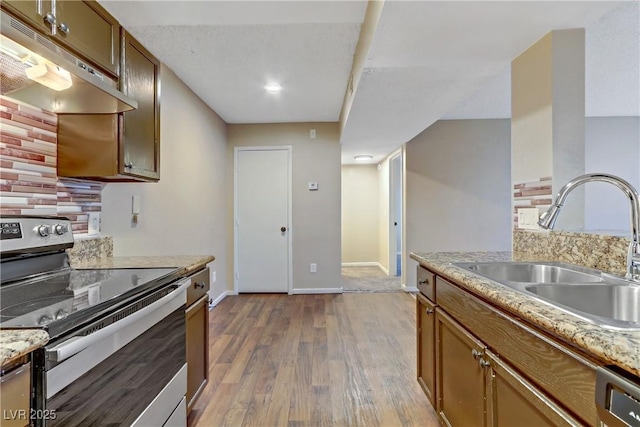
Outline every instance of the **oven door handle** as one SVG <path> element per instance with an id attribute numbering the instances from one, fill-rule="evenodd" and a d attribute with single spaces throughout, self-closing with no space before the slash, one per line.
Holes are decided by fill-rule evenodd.
<path id="1" fill-rule="evenodd" d="M 56 362 L 61 362 L 87 348 L 106 337 L 113 334 L 123 329 L 156 310 L 160 307 L 167 304 L 181 295 L 186 299 L 185 291 L 190 285 L 191 281 L 188 279 L 178 283 L 178 287 L 174 291 L 144 308 L 136 312 L 89 335 L 73 337 L 54 347 L 47 350 L 47 354 L 50 359 Z"/>

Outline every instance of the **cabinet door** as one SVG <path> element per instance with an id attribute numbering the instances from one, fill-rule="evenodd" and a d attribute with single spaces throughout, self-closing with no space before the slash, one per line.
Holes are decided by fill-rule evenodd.
<path id="1" fill-rule="evenodd" d="M 208 376 L 208 312 L 207 295 L 199 300 L 188 308 L 186 312 L 186 334 L 187 356 L 187 390 L 186 399 L 188 403 L 188 412 L 190 412 L 196 400 L 206 383 Z"/>
<path id="2" fill-rule="evenodd" d="M 58 0 L 55 2 L 56 30 L 56 39 L 60 41 L 94 64 L 115 77 L 119 76 L 119 50 L 120 26 L 117 20 L 108 13 L 96 1 Z"/>
<path id="3" fill-rule="evenodd" d="M 417 338 L 417 374 L 419 383 L 432 404 L 435 408 L 436 399 L 435 378 L 435 305 L 418 293 L 416 300 Z"/>
<path id="4" fill-rule="evenodd" d="M 122 65 L 121 90 L 127 95 L 135 99 L 138 103 L 138 108 L 124 113 L 121 156 L 121 173 L 157 180 L 159 179 L 160 106 L 159 100 L 160 92 L 159 70 L 160 66 L 159 61 L 128 33 L 123 30 L 122 45 Z"/>
<path id="5" fill-rule="evenodd" d="M 486 369 L 480 366 L 485 346 L 440 309 L 436 307 L 436 337 L 438 343 L 436 347 L 437 401 L 437 411 L 447 425 L 455 427 L 466 427 L 471 426 L 478 427 L 486 425 L 485 389 Z"/>
<path id="6" fill-rule="evenodd" d="M 2 0 L 2 7 L 5 8 L 14 14 L 19 18 L 25 21 L 46 35 L 50 35 L 52 30 L 52 26 L 44 20 L 47 13 L 52 13 L 52 0 Z"/>
<path id="7" fill-rule="evenodd" d="M 548 396 L 543 393 L 514 370 L 489 351 L 486 351 L 483 358 L 489 362 L 490 366 L 487 396 L 491 396 L 490 401 L 491 406 L 490 411 L 491 425 L 497 427 L 504 427 L 517 426 L 521 427 L 566 426 L 578 426 L 582 424 L 560 407 Z"/>
<path id="8" fill-rule="evenodd" d="M 0 376 L 0 413 L 2 416 L 0 423 L 3 427 L 21 427 L 30 425 L 29 421 L 30 417 L 31 373 L 31 364 L 28 363 L 6 374 Z"/>

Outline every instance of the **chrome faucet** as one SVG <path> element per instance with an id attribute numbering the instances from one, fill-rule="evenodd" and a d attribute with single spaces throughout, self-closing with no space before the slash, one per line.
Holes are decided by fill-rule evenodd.
<path id="1" fill-rule="evenodd" d="M 576 177 L 567 183 L 559 192 L 553 205 L 545 212 L 540 217 L 538 224 L 545 229 L 553 229 L 559 213 L 569 193 L 577 187 L 588 182 L 598 181 L 610 183 L 623 191 L 625 195 L 630 201 L 630 213 L 632 240 L 629 246 L 627 261 L 627 269 L 625 277 L 635 281 L 640 281 L 640 196 L 637 190 L 628 182 L 616 176 L 602 173 L 591 173 Z"/>

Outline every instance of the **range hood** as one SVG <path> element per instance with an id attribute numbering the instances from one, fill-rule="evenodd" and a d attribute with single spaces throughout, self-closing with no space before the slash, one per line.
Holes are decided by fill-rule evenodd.
<path id="1" fill-rule="evenodd" d="M 0 11 L 0 93 L 4 95 L 51 112 L 63 114 L 108 114 L 122 112 L 137 108 L 137 102 L 117 90 L 117 83 L 93 68 L 37 32 L 4 11 Z M 54 89 L 38 82 L 42 82 L 56 88 Z M 29 74 L 31 78 L 26 75 L 29 67 Z"/>

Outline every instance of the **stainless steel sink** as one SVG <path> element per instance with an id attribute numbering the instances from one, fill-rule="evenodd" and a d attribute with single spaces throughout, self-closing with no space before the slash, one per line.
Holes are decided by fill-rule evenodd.
<path id="1" fill-rule="evenodd" d="M 503 262 L 493 262 L 489 263 L 478 263 L 456 264 L 465 267 L 474 272 L 500 282 L 505 281 L 511 282 L 532 283 L 561 283 L 594 282 L 604 282 L 599 272 L 562 263 L 535 263 Z"/>
<path id="2" fill-rule="evenodd" d="M 508 286 L 517 291 L 573 314 L 601 326 L 625 329 L 640 329 L 640 283 L 602 273 L 601 271 L 559 262 L 487 262 L 485 263 L 458 263 L 454 265 Z"/>
<path id="3" fill-rule="evenodd" d="M 540 284 L 527 286 L 526 290 L 540 297 L 578 311 L 618 322 L 627 322 L 636 323 L 640 328 L 640 286 L 630 285 L 598 284 L 586 284 L 556 285 Z"/>

